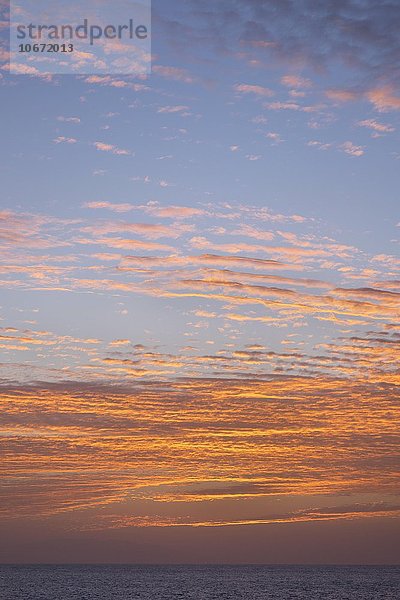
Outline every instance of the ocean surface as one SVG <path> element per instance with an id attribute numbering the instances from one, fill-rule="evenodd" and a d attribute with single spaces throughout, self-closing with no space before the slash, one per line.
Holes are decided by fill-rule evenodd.
<path id="1" fill-rule="evenodd" d="M 0 600 L 159 600 L 217 600 L 263 600 L 400 600 L 400 567 L 372 567 L 244 566 L 118 566 L 109 565 L 83 566 L 0 566 Z"/>

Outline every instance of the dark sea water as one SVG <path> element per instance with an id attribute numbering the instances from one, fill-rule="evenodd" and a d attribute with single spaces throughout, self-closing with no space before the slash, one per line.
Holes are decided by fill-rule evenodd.
<path id="1" fill-rule="evenodd" d="M 214 599 L 229 600 L 265 600 L 400 600 L 400 567 L 354 567 L 234 566 L 100 566 L 0 566 L 0 600 L 159 600 L 210 600 Z"/>

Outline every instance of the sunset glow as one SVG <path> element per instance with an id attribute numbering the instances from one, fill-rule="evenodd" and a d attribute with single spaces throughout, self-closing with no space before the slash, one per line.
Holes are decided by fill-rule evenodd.
<path id="1" fill-rule="evenodd" d="M 152 75 L 9 75 L 5 41 L 0 53 L 0 91 L 3 104 L 0 231 L 0 428 L 1 477 L 0 530 L 11 542 L 0 554 L 3 561 L 65 560 L 72 563 L 76 547 L 82 548 L 83 561 L 103 560 L 95 548 L 102 538 L 128 544 L 117 556 L 129 563 L 131 547 L 144 543 L 147 563 L 166 560 L 165 530 L 185 529 L 185 547 L 175 561 L 197 561 L 197 552 L 220 540 L 222 559 L 233 535 L 238 543 L 237 563 L 248 560 L 240 549 L 240 534 L 250 540 L 284 532 L 286 549 L 301 538 L 305 546 L 292 561 L 329 561 L 334 535 L 323 527 L 357 528 L 348 560 L 362 561 L 366 538 L 376 529 L 398 532 L 400 512 L 399 443 L 399 168 L 400 87 L 393 67 L 399 42 L 388 34 L 383 54 L 380 36 L 392 17 L 375 3 L 350 1 L 338 13 L 330 36 L 324 27 L 327 17 L 321 2 L 307 22 L 299 17 L 296 2 L 289 2 L 296 29 L 288 26 L 284 4 L 235 0 L 230 10 L 207 0 L 196 10 L 195 2 L 154 3 Z M 382 561 L 397 562 L 392 534 L 381 533 Z M 207 541 L 199 541 L 198 529 L 207 529 Z M 258 550 L 251 555 L 254 563 L 265 559 Z M 105 558 L 114 561 L 112 543 Z M 361 15 L 372 25 L 363 30 Z M 370 561 L 380 562 L 377 548 Z M 276 558 L 284 563 L 285 549 Z"/>

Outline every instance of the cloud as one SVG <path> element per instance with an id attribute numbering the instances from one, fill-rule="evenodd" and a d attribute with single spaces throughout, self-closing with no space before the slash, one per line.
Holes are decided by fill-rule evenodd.
<path id="1" fill-rule="evenodd" d="M 239 281 L 244 280 L 255 280 L 272 282 L 290 286 L 312 288 L 331 289 L 335 286 L 328 282 L 320 280 L 305 278 L 295 278 L 285 277 L 278 275 L 264 274 L 236 271 L 232 271 L 227 269 L 221 270 L 216 270 L 209 268 L 207 271 L 207 276 L 214 277 L 215 279 L 220 278 L 220 280 L 234 278 Z"/>
<path id="2" fill-rule="evenodd" d="M 88 202 L 83 205 L 84 208 L 97 209 L 106 209 L 114 212 L 121 213 L 129 212 L 135 209 L 135 206 L 127 203 L 114 203 L 102 201 L 94 201 L 92 202 Z"/>
<path id="3" fill-rule="evenodd" d="M 400 110 L 400 97 L 395 95 L 392 86 L 385 86 L 380 88 L 376 88 L 366 93 L 368 99 L 374 106 L 379 112 L 387 112 L 393 110 Z"/>
<path id="4" fill-rule="evenodd" d="M 136 92 L 148 91 L 150 88 L 143 84 L 135 83 L 131 83 L 123 79 L 119 79 L 108 75 L 103 76 L 95 75 L 89 75 L 85 80 L 86 83 L 113 87 L 119 89 L 127 88 L 131 89 Z"/>
<path id="5" fill-rule="evenodd" d="M 303 106 L 297 103 L 293 102 L 279 102 L 275 102 L 267 103 L 264 105 L 266 109 L 271 110 L 288 110 L 304 112 L 309 113 L 314 112 L 319 108 L 316 106 Z"/>
<path id="6" fill-rule="evenodd" d="M 270 241 L 274 239 L 275 235 L 273 232 L 269 231 L 261 230 L 253 226 L 245 224 L 242 224 L 236 229 L 232 231 L 232 235 L 236 235 L 243 236 L 265 241 Z"/>
<path id="7" fill-rule="evenodd" d="M 286 75 L 281 78 L 281 84 L 287 87 L 298 88 L 308 88 L 312 87 L 312 84 L 311 80 L 295 75 Z"/>
<path id="8" fill-rule="evenodd" d="M 77 117 L 70 117 L 58 116 L 57 119 L 58 121 L 70 123 L 79 124 L 81 121 L 81 119 Z"/>
<path id="9" fill-rule="evenodd" d="M 235 376 L 185 377 L 172 381 L 140 381 L 136 376 L 153 370 L 141 363 L 141 356 L 148 354 L 150 362 L 174 363 L 176 358 L 142 350 L 134 358 L 108 356 L 93 363 L 95 369 L 132 372 L 132 379 L 124 385 L 94 381 L 90 384 L 78 381 L 30 385 L 2 385 L 0 403 L 3 427 L 3 444 L 17 446 L 15 454 L 5 453 L 2 463 L 3 472 L 12 484 L 5 491 L 3 517 L 40 517 L 46 524 L 51 516 L 62 515 L 62 522 L 70 529 L 157 525 L 170 526 L 182 524 L 218 526 L 262 522 L 289 522 L 324 519 L 363 518 L 374 515 L 395 515 L 399 510 L 396 468 L 389 452 L 398 423 L 387 414 L 395 414 L 396 390 L 394 385 L 381 386 L 368 380 L 276 375 L 267 378 L 251 375 L 252 361 L 259 359 L 283 361 L 286 369 L 290 369 L 290 357 L 283 355 L 270 356 L 261 349 L 223 356 L 199 356 L 206 364 L 235 369 L 235 365 L 246 359 L 247 376 L 234 371 Z M 22 478 L 15 475 L 15 455 L 18 459 L 20 471 L 30 475 Z M 52 472 L 48 473 L 48 453 L 53 457 Z M 188 475 L 188 460 L 193 467 Z M 196 360 L 189 353 L 187 361 Z"/>
<path id="10" fill-rule="evenodd" d="M 357 124 L 358 126 L 365 127 L 371 129 L 376 132 L 381 133 L 390 133 L 395 131 L 395 130 L 392 126 L 380 123 L 377 121 L 373 119 L 365 119 L 367 120 L 358 121 Z"/>
<path id="11" fill-rule="evenodd" d="M 327 150 L 332 147 L 332 144 L 328 143 L 324 143 L 316 140 L 309 140 L 311 141 L 307 142 L 307 146 L 319 148 L 317 149 L 322 150 L 324 151 Z"/>
<path id="12" fill-rule="evenodd" d="M 193 226 L 177 222 L 170 225 L 165 225 L 161 224 L 137 222 L 132 223 L 123 221 L 100 221 L 80 228 L 80 232 L 84 234 L 89 234 L 95 236 L 113 233 L 132 233 L 148 239 L 153 239 L 166 238 L 177 239 L 185 233 L 189 233 L 193 231 Z"/>
<path id="13" fill-rule="evenodd" d="M 40 78 L 50 80 L 51 76 L 48 74 L 42 72 L 36 68 L 30 65 L 23 64 L 10 62 L 9 64 L 2 66 L 2 69 L 8 71 L 12 74 L 36 76 Z"/>
<path id="14" fill-rule="evenodd" d="M 164 207 L 157 205 L 149 205 L 146 207 L 146 211 L 156 216 L 164 218 L 169 218 L 184 219 L 201 216 L 205 214 L 204 210 L 198 208 L 182 206 L 170 206 Z"/>
<path id="15" fill-rule="evenodd" d="M 117 340 L 113 340 L 110 344 L 110 346 L 115 347 L 125 346 L 131 344 L 131 341 L 128 339 L 119 339 Z"/>
<path id="16" fill-rule="evenodd" d="M 344 152 L 349 155 L 355 157 L 359 157 L 363 155 L 364 153 L 364 148 L 361 146 L 357 146 L 350 141 L 347 141 L 342 144 L 338 147 Z"/>
<path id="17" fill-rule="evenodd" d="M 248 154 L 247 156 L 246 154 L 246 159 L 252 162 L 257 161 L 261 159 L 262 159 L 262 155 L 260 155 Z"/>
<path id="18" fill-rule="evenodd" d="M 239 84 L 234 85 L 234 90 L 239 93 L 247 94 L 251 94 L 262 97 L 270 97 L 274 95 L 274 92 L 268 88 L 259 85 Z"/>
<path id="19" fill-rule="evenodd" d="M 272 0 L 234 0 L 228 11 L 218 3 L 206 0 L 202 4 L 202 11 L 196 11 L 195 0 L 189 0 L 187 13 L 183 11 L 168 11 L 163 6 L 158 9 L 162 33 L 174 51 L 189 56 L 193 65 L 204 59 L 204 46 L 210 47 L 216 68 L 220 67 L 227 56 L 235 56 L 240 60 L 245 60 L 247 65 L 256 65 L 271 69 L 278 67 L 289 73 L 286 77 L 299 77 L 295 73 L 313 73 L 313 79 L 331 77 L 335 82 L 335 89 L 346 90 L 361 96 L 372 84 L 378 87 L 389 86 L 394 89 L 400 89 L 400 79 L 398 69 L 399 40 L 396 31 L 400 19 L 397 3 L 389 0 L 377 4 L 371 0 L 347 0 L 339 4 L 331 1 L 316 5 L 315 0 L 305 0 L 300 4 L 295 0 L 288 0 L 278 4 Z M 336 101 L 344 100 L 343 96 L 332 98 Z"/>
<path id="20" fill-rule="evenodd" d="M 171 66 L 153 65 L 152 68 L 152 73 L 154 73 L 169 80 L 177 81 L 181 81 L 185 83 L 194 83 L 195 79 L 189 75 L 185 69 L 180 68 Z"/>
<path id="21" fill-rule="evenodd" d="M 310 327 L 309 331 L 318 331 L 319 324 L 330 323 L 342 330 L 367 326 L 376 321 L 388 326 L 397 320 L 396 305 L 398 298 L 393 292 L 395 261 L 389 254 L 372 257 L 374 269 L 370 269 L 371 259 L 354 247 L 338 242 L 316 230 L 313 221 L 300 216 L 273 213 L 265 207 L 209 203 L 204 206 L 163 205 L 153 201 L 140 205 L 93 201 L 85 204 L 83 208 L 111 210 L 122 214 L 134 209 L 141 217 L 135 221 L 102 219 L 90 220 L 86 212 L 77 220 L 65 221 L 39 215 L 23 215 L 5 211 L 0 215 L 0 238 L 3 250 L 0 270 L 2 286 L 59 293 L 140 296 L 151 296 L 154 302 L 170 301 L 171 310 L 193 298 L 202 314 L 215 314 L 214 325 L 234 344 L 240 338 L 241 329 L 235 329 L 235 323 L 243 322 L 250 333 L 255 325 L 287 328 L 288 334 L 299 327 Z M 199 327 L 212 327 L 204 315 L 202 322 L 184 322 L 180 335 L 196 339 Z M 308 374 L 333 362 L 326 357 L 317 364 L 308 356 L 302 358 Z M 143 366 L 145 373 L 126 374 L 133 377 L 153 377 L 149 364 Z M 337 367 L 343 374 L 355 368 L 342 359 Z M 98 368 L 92 363 L 81 367 L 82 372 L 99 373 Z M 19 347 L 29 347 L 22 341 L 9 340 L 1 343 Z M 52 250 L 61 246 L 70 246 L 69 255 Z M 209 236 L 199 235 L 199 224 L 208 229 Z M 292 369 L 297 369 L 297 359 L 292 352 Z M 163 365 L 166 369 L 179 359 L 174 359 Z M 309 271 L 308 275 L 297 277 L 296 273 Z M 356 281 L 355 286 L 344 285 L 346 281 Z M 42 254 L 32 252 L 31 248 L 42 249 Z M 167 244 L 157 242 L 163 238 L 169 239 Z M 289 276 L 282 276 L 281 271 L 290 271 Z M 227 369 L 232 361 L 222 361 Z M 288 223 L 288 230 L 282 229 L 282 223 Z M 389 282 L 379 287 L 377 281 Z M 201 218 L 201 224 L 191 222 Z"/>
<path id="22" fill-rule="evenodd" d="M 133 155 L 132 151 L 121 149 L 114 145 L 101 142 L 94 142 L 93 144 L 97 150 L 104 152 L 109 152 L 115 155 Z"/>
<path id="23" fill-rule="evenodd" d="M 171 267 L 191 265 L 212 265 L 225 266 L 242 268 L 265 269 L 283 270 L 287 269 L 296 270 L 300 268 L 299 266 L 286 264 L 276 260 L 263 259 L 250 257 L 238 256 L 229 256 L 210 254 L 203 254 L 196 256 L 184 256 L 175 254 L 168 256 L 126 256 L 122 264 L 123 268 L 128 268 L 135 265 L 151 268 L 156 267 Z"/>
<path id="24" fill-rule="evenodd" d="M 176 105 L 174 106 L 165 106 L 161 107 L 156 111 L 159 113 L 167 114 L 182 113 L 186 113 L 189 109 L 189 107 L 184 105 Z"/>
<path id="25" fill-rule="evenodd" d="M 395 256 L 352 246 L 359 237 L 340 230 L 338 242 L 326 222 L 280 208 L 272 186 L 258 187 L 254 207 L 247 182 L 237 182 L 234 168 L 221 188 L 234 190 L 220 202 L 214 195 L 203 195 L 209 174 L 192 164 L 198 176 L 194 189 L 185 187 L 179 173 L 186 165 L 175 159 L 153 163 L 160 169 L 143 191 L 146 170 L 129 174 L 142 182 L 135 184 L 110 170 L 95 193 L 79 192 L 81 208 L 69 222 L 45 215 L 0 211 L 0 286 L 19 288 L 24 297 L 23 308 L 41 306 L 40 314 L 18 313 L 19 302 L 2 307 L 0 383 L 1 437 L 5 450 L 1 466 L 6 482 L 2 514 L 20 523 L 33 516 L 46 537 L 50 527 L 80 530 L 94 528 L 253 525 L 384 518 L 398 516 L 398 474 L 394 460 L 398 430 L 398 301 Z M 226 43 L 225 30 L 235 31 L 235 51 L 256 52 L 261 63 L 251 71 L 277 79 L 275 64 L 284 65 L 284 73 L 304 73 L 315 81 L 312 91 L 324 89 L 334 55 L 337 90 L 346 90 L 346 78 L 354 72 L 354 99 L 367 100 L 365 89 L 386 87 L 377 67 L 388 63 L 397 29 L 394 21 L 388 32 L 369 17 L 375 13 L 382 20 L 381 4 L 356 1 L 311 3 L 235 0 L 225 5 L 206 0 L 190 17 L 194 22 L 220 15 L 213 30 L 193 27 L 185 58 L 201 44 L 219 77 L 217 52 L 228 59 L 226 73 L 238 73 Z M 320 109 L 294 99 L 270 105 L 293 113 L 267 113 L 271 124 L 261 117 L 252 125 L 245 102 L 270 102 L 269 88 L 240 84 L 224 98 L 227 117 L 259 135 L 249 147 L 237 133 L 218 147 L 222 156 L 236 163 L 271 151 L 271 142 L 281 141 L 272 120 L 283 119 L 290 135 L 294 116 Z M 143 112 L 129 79 L 86 78 L 88 107 L 98 91 L 123 103 L 134 102 L 127 118 Z M 309 141 L 310 149 L 338 148 L 351 156 L 361 156 L 365 148 L 354 142 Z M 195 79 L 183 69 L 159 66 L 157 76 L 187 85 Z M 291 91 L 312 93 L 309 80 L 288 74 L 280 82 Z M 397 105 L 395 85 L 382 96 L 370 97 L 378 111 Z M 391 127 L 368 116 L 356 126 L 379 134 Z M 96 142 L 114 165 L 113 154 L 130 153 L 106 142 Z M 171 93 L 154 106 L 170 103 L 178 116 L 186 110 Z M 63 334 L 77 327 L 69 320 L 81 318 L 86 335 L 81 338 Z M 204 139 L 190 130 L 181 150 Z M 77 117 L 64 117 L 56 127 L 71 127 Z M 157 185 L 170 179 L 181 184 L 162 190 Z M 165 155 L 154 138 L 152 157 Z M 58 332 L 46 331 L 48 321 L 57 321 Z M 208 158 L 219 169 L 212 150 L 203 146 Z M 304 137 L 296 151 L 309 154 Z M 210 34 L 208 46 L 200 42 L 206 30 Z M 276 211 L 268 208 L 271 190 Z M 281 202 L 296 206 L 295 197 Z M 231 199 L 243 194 L 241 205 Z M 159 10 L 174 10 L 162 3 Z M 175 35 L 176 49 L 182 37 Z"/>
<path id="26" fill-rule="evenodd" d="M 266 253 L 266 248 L 261 245 L 250 244 L 243 242 L 236 242 L 219 244 L 212 241 L 202 236 L 196 236 L 190 239 L 190 244 L 193 248 L 200 249 L 212 249 L 229 253 L 233 254 L 237 254 L 241 252 L 261 252 Z"/>
<path id="27" fill-rule="evenodd" d="M 59 136 L 57 138 L 53 139 L 53 142 L 57 144 L 64 143 L 70 144 L 74 144 L 77 143 L 77 139 L 69 137 Z"/>
<path id="28" fill-rule="evenodd" d="M 325 95 L 331 100 L 338 102 L 346 102 L 355 101 L 359 97 L 359 93 L 349 90 L 342 89 L 330 90 L 326 90 Z"/>
<path id="29" fill-rule="evenodd" d="M 132 250 L 163 250 L 169 251 L 173 250 L 172 246 L 128 238 L 112 237 L 98 237 L 100 238 L 86 239 L 76 239 L 77 243 L 87 245 L 97 245 L 109 248 Z"/>
<path id="30" fill-rule="evenodd" d="M 284 141 L 279 133 L 273 132 L 268 132 L 266 135 L 267 138 L 273 140 L 276 144 L 281 143 Z"/>
<path id="31" fill-rule="evenodd" d="M 69 246 L 69 242 L 57 236 L 57 230 L 69 225 L 70 221 L 64 221 L 60 219 L 39 215 L 33 215 L 26 213 L 18 213 L 6 210 L 0 210 L 0 246 L 5 251 L 19 248 L 36 249 L 55 248 Z"/>
<path id="32" fill-rule="evenodd" d="M 300 239 L 295 239 L 296 246 L 279 246 L 256 244 L 250 244 L 242 242 L 217 243 L 203 236 L 196 236 L 190 239 L 191 246 L 197 249 L 211 249 L 232 254 L 236 254 L 241 252 L 258 253 L 275 256 L 285 260 L 290 260 L 294 263 L 303 261 L 308 258 L 311 259 L 331 256 L 330 254 L 333 248 L 326 247 L 316 244 L 302 243 Z M 350 249 L 346 247 L 341 249 L 345 254 Z M 335 248 L 339 252 L 340 248 Z"/>

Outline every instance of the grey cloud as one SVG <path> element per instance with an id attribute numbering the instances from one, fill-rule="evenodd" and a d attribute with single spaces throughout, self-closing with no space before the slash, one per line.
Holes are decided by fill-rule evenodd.
<path id="1" fill-rule="evenodd" d="M 358 75 L 355 80 L 358 85 L 365 88 L 385 83 L 399 84 L 400 39 L 398 34 L 400 22 L 400 4 L 393 0 L 384 0 L 378 3 L 373 0 L 325 0 L 321 2 L 314 0 L 221 0 L 203 0 L 200 4 L 194 0 L 186 0 L 179 3 L 178 12 L 172 15 L 169 6 L 159 1 L 154 3 L 155 21 L 155 41 L 165 38 L 179 53 L 184 46 L 186 58 L 191 55 L 192 60 L 203 62 L 206 56 L 210 60 L 256 46 L 259 54 L 264 55 L 267 63 L 271 63 L 271 58 L 292 66 L 309 67 L 320 73 L 328 72 L 335 66 L 341 67 L 340 76 L 350 83 L 354 83 L 354 77 L 350 78 L 347 70 Z"/>

